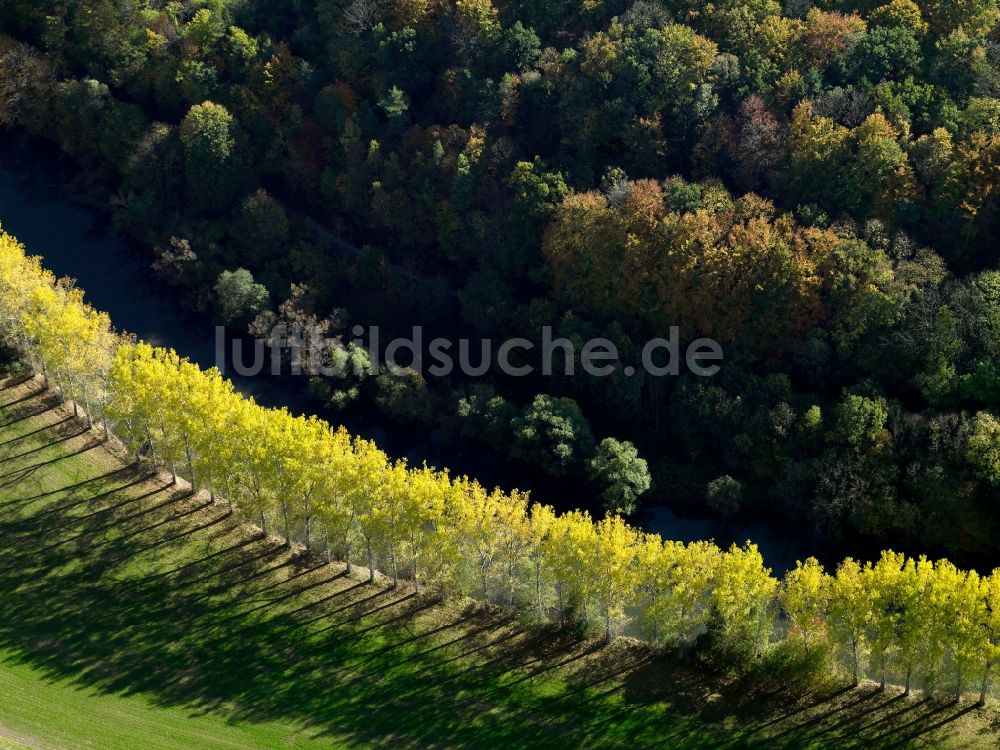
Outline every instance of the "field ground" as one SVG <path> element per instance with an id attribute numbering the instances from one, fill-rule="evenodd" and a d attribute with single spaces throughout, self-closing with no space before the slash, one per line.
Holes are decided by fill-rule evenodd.
<path id="1" fill-rule="evenodd" d="M 109 453 L 38 381 L 2 381 L 0 394 L 0 750 L 144 750 L 303 749 L 360 747 L 593 748 L 983 748 L 997 748 L 1000 719 L 996 710 L 880 692 L 870 685 L 854 690 L 836 686 L 792 700 L 778 687 L 731 684 L 696 664 L 688 669 L 627 639 L 610 643 L 552 629 L 530 630 L 492 611 L 463 602 L 434 603 L 405 588 L 374 584 L 286 548 L 215 505 Z"/>

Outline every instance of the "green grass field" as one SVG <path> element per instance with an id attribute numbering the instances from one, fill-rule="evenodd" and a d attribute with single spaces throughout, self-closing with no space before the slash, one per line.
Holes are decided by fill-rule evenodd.
<path id="1" fill-rule="evenodd" d="M 779 685 L 734 685 L 695 663 L 687 669 L 631 640 L 612 643 L 552 629 L 535 631 L 469 602 L 434 603 L 405 588 L 369 583 L 262 537 L 236 516 L 112 455 L 35 382 L 3 382 L 0 399 L 0 749 L 201 750 L 232 748 L 345 748 L 354 747 L 599 748 L 997 748 L 998 712 L 880 692 L 869 686 L 853 690 L 835 686 L 793 699 Z"/>

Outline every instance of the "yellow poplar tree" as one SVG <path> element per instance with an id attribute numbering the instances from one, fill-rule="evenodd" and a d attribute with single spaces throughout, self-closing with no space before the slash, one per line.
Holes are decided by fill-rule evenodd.
<path id="1" fill-rule="evenodd" d="M 593 588 L 600 604 L 605 624 L 605 638 L 610 642 L 614 624 L 624 618 L 626 605 L 634 599 L 640 573 L 637 564 L 640 539 L 640 534 L 617 515 L 611 515 L 596 523 L 595 548 L 590 568 Z"/>
<path id="2" fill-rule="evenodd" d="M 780 592 L 780 603 L 789 621 L 790 631 L 795 637 L 801 640 L 805 654 L 809 653 L 810 645 L 824 636 L 826 615 L 829 604 L 831 581 L 820 563 L 814 558 L 809 558 L 804 562 L 797 562 L 796 568 L 785 575 Z"/>
<path id="3" fill-rule="evenodd" d="M 855 560 L 847 558 L 838 568 L 831 586 L 830 613 L 830 624 L 835 637 L 841 645 L 846 645 L 851 657 L 854 686 L 858 685 L 860 681 L 863 654 L 866 647 L 866 635 L 871 619 L 871 599 L 863 569 Z"/>
<path id="4" fill-rule="evenodd" d="M 990 684 L 993 669 L 1000 656 L 1000 569 L 996 569 L 989 577 L 981 578 L 981 595 L 986 605 L 983 621 L 984 638 L 983 657 L 983 675 L 978 703 L 982 707 L 985 703 Z"/>

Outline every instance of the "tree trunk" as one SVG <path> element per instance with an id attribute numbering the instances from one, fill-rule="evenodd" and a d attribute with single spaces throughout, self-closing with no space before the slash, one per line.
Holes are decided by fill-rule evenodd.
<path id="1" fill-rule="evenodd" d="M 992 664 L 987 662 L 984 673 L 983 679 L 981 685 L 981 689 L 979 698 L 977 705 L 981 707 L 985 706 L 987 694 L 989 686 L 989 677 Z"/>
<path id="2" fill-rule="evenodd" d="M 265 511 L 261 510 L 260 513 L 260 520 L 261 524 L 262 532 L 265 537 L 267 536 L 267 524 Z"/>
<path id="3" fill-rule="evenodd" d="M 955 703 L 960 705 L 961 701 L 963 682 L 963 675 L 960 666 L 957 671 L 957 681 L 955 697 Z"/>
<path id="4" fill-rule="evenodd" d="M 366 540 L 366 556 L 369 573 L 368 578 L 369 583 L 374 581 L 375 575 L 373 559 L 373 552 L 370 540 Z"/>
<path id="5" fill-rule="evenodd" d="M 312 523 L 311 502 L 307 500 L 305 506 L 305 517 L 304 522 L 305 544 L 307 551 L 312 551 Z"/>
<path id="6" fill-rule="evenodd" d="M 192 488 L 197 492 L 197 482 L 195 470 L 193 463 L 192 451 L 189 444 L 185 440 L 185 451 L 191 479 Z"/>
<path id="7" fill-rule="evenodd" d="M 287 503 L 283 499 L 281 505 L 284 524 L 285 547 L 291 548 L 290 528 L 290 524 Z"/>
<path id="8" fill-rule="evenodd" d="M 508 605 L 511 610 L 514 610 L 515 598 L 515 580 L 514 563 L 512 559 L 508 565 L 509 592 L 508 601 Z"/>
<path id="9" fill-rule="evenodd" d="M 650 641 L 655 644 L 658 639 L 658 632 L 656 614 L 657 592 L 655 586 L 651 589 L 650 596 L 650 605 L 647 610 L 652 613 L 650 617 Z"/>
<path id="10" fill-rule="evenodd" d="M 606 623 L 605 632 L 605 640 L 610 643 L 611 639 L 611 620 L 610 609 L 612 594 L 612 587 L 609 581 L 606 592 L 605 605 L 605 619 Z"/>
<path id="11" fill-rule="evenodd" d="M 102 414 L 102 421 L 104 434 L 103 435 L 103 441 L 108 441 L 110 436 L 110 431 L 107 417 Z"/>
<path id="12" fill-rule="evenodd" d="M 860 667 L 859 663 L 858 644 L 857 639 L 853 639 L 852 642 L 853 666 L 853 686 L 857 687 L 860 681 L 859 676 Z"/>
<path id="13" fill-rule="evenodd" d="M 87 416 L 88 429 L 92 429 L 93 425 L 92 412 L 90 404 L 88 392 L 84 383 L 83 388 L 83 392 L 85 408 Z"/>
<path id="14" fill-rule="evenodd" d="M 412 533 L 410 535 L 410 544 L 412 556 L 413 570 L 413 581 L 416 595 L 420 593 L 420 586 L 418 566 L 418 556 L 416 543 Z"/>
<path id="15" fill-rule="evenodd" d="M 904 697 L 909 697 L 911 693 L 912 664 L 913 663 L 908 664 L 906 676 L 905 680 Z"/>
<path id="16" fill-rule="evenodd" d="M 754 639 L 754 654 L 755 658 L 759 658 L 761 656 L 763 649 L 762 644 L 766 619 L 766 612 L 762 612 L 757 615 L 757 622 Z"/>
<path id="17" fill-rule="evenodd" d="M 544 613 L 543 612 L 541 592 L 540 571 L 541 565 L 539 560 L 535 560 L 535 593 L 537 612 L 539 620 L 543 620 Z"/>

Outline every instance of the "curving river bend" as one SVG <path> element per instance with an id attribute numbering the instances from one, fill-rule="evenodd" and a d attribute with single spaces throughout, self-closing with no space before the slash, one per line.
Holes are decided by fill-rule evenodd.
<path id="1" fill-rule="evenodd" d="M 26 245 L 29 253 L 43 256 L 45 265 L 57 275 L 75 278 L 93 306 L 109 313 L 114 324 L 156 345 L 168 347 L 206 368 L 215 365 L 215 335 L 213 323 L 187 309 L 150 276 L 138 253 L 112 234 L 100 214 L 76 203 L 66 185 L 67 168 L 42 144 L 25 146 L 0 133 L 0 225 Z M 760 547 L 768 564 L 778 575 L 795 566 L 795 561 L 815 553 L 814 545 L 799 531 L 764 521 L 724 523 L 716 519 L 680 516 L 664 506 L 653 506 L 633 520 L 644 529 L 678 541 L 713 539 L 722 546 L 751 540 Z M 403 433 L 381 423 L 377 415 L 367 410 L 349 416 L 344 423 L 353 432 L 374 440 L 391 455 L 408 458 L 413 463 L 426 462 L 478 477 L 486 484 L 510 487 L 511 472 L 502 459 L 475 445 L 456 450 L 431 435 L 419 438 L 411 431 Z M 311 406 L 288 380 L 236 378 L 237 388 L 268 406 L 287 406 L 294 412 L 308 411 Z M 564 509 L 574 503 L 554 497 L 543 489 L 534 496 Z M 519 478 L 518 485 L 535 490 Z"/>

